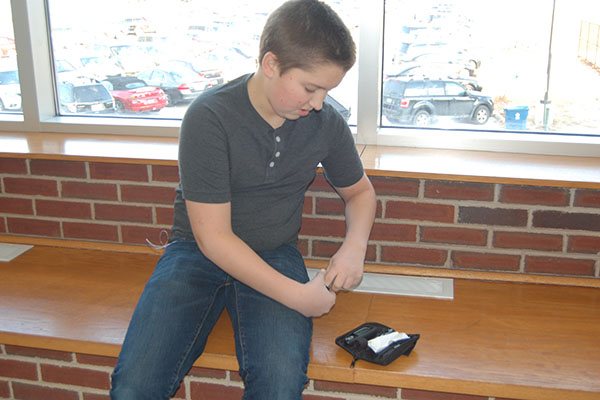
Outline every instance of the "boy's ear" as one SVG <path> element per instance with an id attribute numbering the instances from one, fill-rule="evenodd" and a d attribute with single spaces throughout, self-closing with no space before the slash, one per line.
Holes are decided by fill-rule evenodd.
<path id="1" fill-rule="evenodd" d="M 261 66 L 265 75 L 269 78 L 279 73 L 279 64 L 277 56 L 273 53 L 269 51 L 264 56 L 262 60 Z"/>

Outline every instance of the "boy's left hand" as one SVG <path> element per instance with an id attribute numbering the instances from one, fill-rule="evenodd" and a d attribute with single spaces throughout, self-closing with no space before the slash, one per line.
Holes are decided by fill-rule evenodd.
<path id="1" fill-rule="evenodd" d="M 347 245 L 344 243 L 334 256 L 330 259 L 325 278 L 325 284 L 330 287 L 332 291 L 336 292 L 340 290 L 350 290 L 358 286 L 362 279 L 364 266 L 364 251 L 355 247 Z"/>

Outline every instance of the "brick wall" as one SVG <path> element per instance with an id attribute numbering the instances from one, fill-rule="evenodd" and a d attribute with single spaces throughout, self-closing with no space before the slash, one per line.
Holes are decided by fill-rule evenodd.
<path id="1" fill-rule="evenodd" d="M 109 400 L 110 375 L 116 362 L 115 358 L 6 345 L 0 345 L 0 399 L 57 400 Z M 487 397 L 374 386 L 358 384 L 350 384 L 310 380 L 304 395 L 304 400 L 375 400 L 379 399 L 414 400 L 492 400 Z M 242 380 L 236 372 L 199 368 L 193 368 L 184 380 L 173 399 L 198 400 L 239 400 L 243 392 Z"/>
<path id="2" fill-rule="evenodd" d="M 372 176 L 378 197 L 377 219 L 373 230 L 367 256 L 367 262 L 425 267 L 593 277 L 600 278 L 600 190 L 587 189 L 419 179 Z M 170 228 L 173 214 L 172 204 L 178 177 L 176 165 L 148 165 L 136 163 L 0 158 L 0 233 L 6 234 L 133 244 L 158 243 L 165 237 L 160 232 Z M 307 193 L 299 247 L 307 258 L 325 259 L 333 254 L 341 242 L 345 229 L 342 203 L 320 174 Z"/>

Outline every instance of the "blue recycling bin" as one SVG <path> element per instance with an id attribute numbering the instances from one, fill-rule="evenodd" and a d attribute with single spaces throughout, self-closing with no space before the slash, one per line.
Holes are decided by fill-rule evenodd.
<path id="1" fill-rule="evenodd" d="M 515 130 L 525 130 L 528 115 L 529 107 L 527 106 L 517 106 L 512 108 L 505 108 L 505 125 L 506 129 Z"/>

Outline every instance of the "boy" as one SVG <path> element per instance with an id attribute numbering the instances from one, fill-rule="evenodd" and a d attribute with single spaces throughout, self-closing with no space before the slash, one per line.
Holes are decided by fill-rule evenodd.
<path id="1" fill-rule="evenodd" d="M 347 124 L 332 107 L 324 103 L 327 92 L 338 85 L 355 61 L 355 46 L 348 30 L 331 8 L 317 0 L 293 0 L 285 3 L 270 15 L 261 36 L 260 64 L 256 73 L 241 77 L 196 99 L 190 106 L 182 122 L 179 153 L 180 185 L 176 192 L 174 223 L 169 243 L 145 289 L 136 308 L 114 373 L 112 399 L 165 399 L 174 394 L 183 378 L 204 349 L 207 337 L 225 306 L 233 324 L 240 372 L 245 384 L 244 399 L 267 400 L 299 399 L 308 380 L 306 375 L 312 334 L 312 318 L 328 313 L 334 304 L 336 290 L 354 288 L 361 280 L 367 243 L 375 212 L 375 193 L 364 172 Z M 326 268 L 310 281 L 296 243 L 301 223 L 304 193 L 314 178 L 320 162 L 327 177 L 345 202 L 347 229 L 345 240 Z"/>

